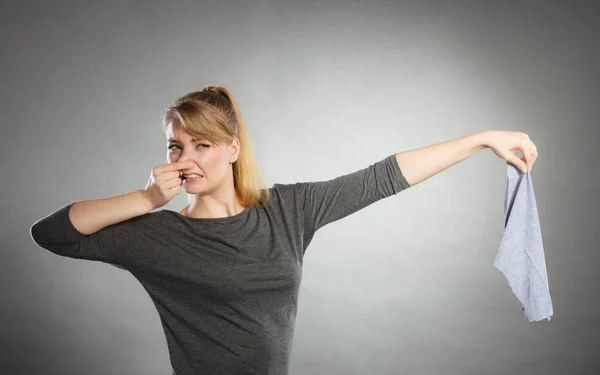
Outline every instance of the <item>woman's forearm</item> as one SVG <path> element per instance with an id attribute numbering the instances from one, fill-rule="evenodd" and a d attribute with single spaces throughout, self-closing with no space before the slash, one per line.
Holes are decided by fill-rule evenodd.
<path id="1" fill-rule="evenodd" d="M 109 198 L 88 200 L 76 202 L 72 205 L 69 211 L 69 217 L 74 226 L 80 233 L 88 235 L 96 232 L 108 226 L 148 213 L 153 209 L 143 190 L 138 190 L 133 192 Z"/>
<path id="2" fill-rule="evenodd" d="M 479 131 L 463 137 L 436 144 L 402 152 L 396 154 L 396 158 L 404 176 L 409 184 L 413 186 L 433 176 L 466 159 L 474 154 L 478 151 L 487 147 L 485 143 L 486 131 Z"/>

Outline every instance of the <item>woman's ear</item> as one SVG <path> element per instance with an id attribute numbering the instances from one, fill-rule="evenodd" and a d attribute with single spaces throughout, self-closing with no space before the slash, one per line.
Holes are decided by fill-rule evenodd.
<path id="1" fill-rule="evenodd" d="M 234 163 L 239 158 L 240 146 L 239 138 L 235 138 L 232 142 L 232 151 L 230 159 L 230 164 Z"/>

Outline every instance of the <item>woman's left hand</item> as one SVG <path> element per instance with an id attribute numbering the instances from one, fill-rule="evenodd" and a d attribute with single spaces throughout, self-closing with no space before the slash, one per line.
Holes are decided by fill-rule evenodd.
<path id="1" fill-rule="evenodd" d="M 537 158 L 538 154 L 536 145 L 530 139 L 528 135 L 522 132 L 515 131 L 493 130 L 485 130 L 483 136 L 484 145 L 488 147 L 497 155 L 504 160 L 513 164 L 524 173 L 531 170 Z M 521 151 L 523 158 L 517 156 L 515 151 Z"/>

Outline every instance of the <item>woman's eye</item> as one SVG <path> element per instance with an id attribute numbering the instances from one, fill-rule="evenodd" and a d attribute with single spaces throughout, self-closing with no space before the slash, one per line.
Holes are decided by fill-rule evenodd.
<path id="1" fill-rule="evenodd" d="M 207 148 L 211 146 L 210 145 L 201 143 L 201 144 L 196 145 L 198 146 L 202 146 Z M 176 147 L 181 148 L 177 145 L 172 145 L 167 148 L 170 150 L 172 150 L 173 147 Z"/>

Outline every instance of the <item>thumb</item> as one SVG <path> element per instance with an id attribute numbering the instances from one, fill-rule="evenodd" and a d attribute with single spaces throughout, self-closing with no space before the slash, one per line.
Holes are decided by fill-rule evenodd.
<path id="1" fill-rule="evenodd" d="M 527 167 L 525 161 L 519 157 L 513 154 L 508 161 L 516 166 L 521 172 L 525 174 L 527 171 Z"/>

